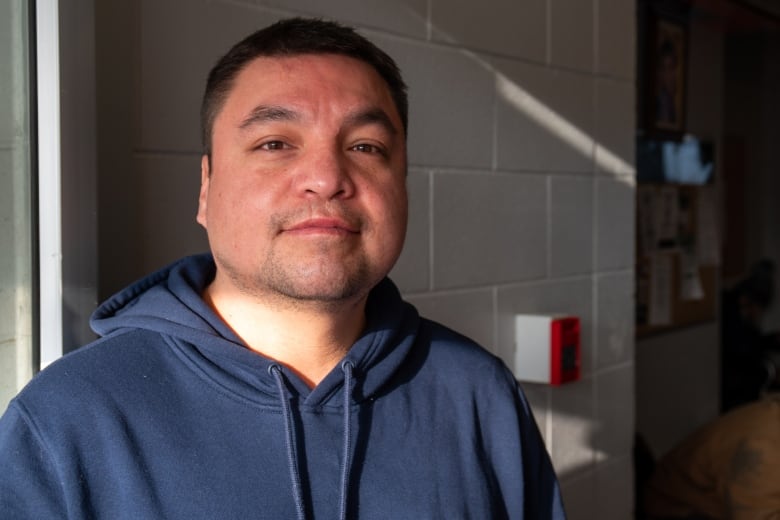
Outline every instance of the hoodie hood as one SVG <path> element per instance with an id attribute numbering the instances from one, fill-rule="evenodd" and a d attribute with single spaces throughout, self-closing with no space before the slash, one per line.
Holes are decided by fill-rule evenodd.
<path id="1" fill-rule="evenodd" d="M 91 319 L 91 327 L 99 335 L 106 336 L 138 329 L 156 332 L 169 339 L 169 343 L 197 370 L 222 386 L 245 397 L 251 395 L 262 401 L 270 399 L 277 403 L 278 388 L 269 370 L 276 363 L 250 349 L 211 309 L 201 298 L 201 294 L 214 277 L 216 270 L 211 254 L 203 254 L 182 259 L 138 281 L 111 297 L 97 308 Z M 390 280 L 386 278 L 370 292 L 366 307 L 366 328 L 342 361 L 314 389 L 310 389 L 300 378 L 286 368 L 282 370 L 292 392 L 302 398 L 305 405 L 318 406 L 332 404 L 340 407 L 342 402 L 338 397 L 344 381 L 343 364 L 349 361 L 354 371 L 353 402 L 360 402 L 378 392 L 402 364 L 414 342 L 419 324 L 419 317 L 414 307 L 403 301 L 398 290 Z"/>

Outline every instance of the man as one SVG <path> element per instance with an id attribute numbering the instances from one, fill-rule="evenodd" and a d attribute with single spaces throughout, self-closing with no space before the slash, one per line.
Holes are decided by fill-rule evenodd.
<path id="1" fill-rule="evenodd" d="M 263 29 L 233 47 L 210 73 L 202 108 L 204 147 L 198 221 L 207 231 L 212 254 L 184 259 L 115 295 L 96 310 L 91 324 L 103 338 L 45 370 L 14 400 L 0 425 L 0 509 L 10 518 L 270 518 L 527 518 L 564 518 L 557 481 L 527 404 L 506 366 L 471 341 L 418 316 L 386 276 L 400 253 L 406 226 L 406 93 L 399 71 L 391 58 L 350 29 L 324 21 L 293 19 Z"/>
<path id="2" fill-rule="evenodd" d="M 713 421 L 686 439 L 660 461 L 645 490 L 646 511 L 648 520 L 711 520 L 722 519 L 751 520 L 780 518 L 780 408 L 780 396 L 769 396 L 759 401 L 737 408 Z"/>

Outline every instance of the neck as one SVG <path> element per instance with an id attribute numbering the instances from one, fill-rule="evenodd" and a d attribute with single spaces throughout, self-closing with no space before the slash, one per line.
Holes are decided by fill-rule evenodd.
<path id="1" fill-rule="evenodd" d="M 343 358 L 364 329 L 366 296 L 337 304 L 330 302 L 300 302 L 294 305 L 269 304 L 263 299 L 232 290 L 226 290 L 216 280 L 204 290 L 203 298 L 246 344 L 252 350 L 284 365 L 295 373 L 313 389 Z"/>

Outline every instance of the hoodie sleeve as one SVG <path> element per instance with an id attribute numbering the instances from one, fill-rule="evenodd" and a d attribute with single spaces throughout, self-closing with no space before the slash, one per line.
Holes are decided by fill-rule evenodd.
<path id="1" fill-rule="evenodd" d="M 26 519 L 57 518 L 68 518 L 67 512 L 62 499 L 62 487 L 49 452 L 40 438 L 33 424 L 19 403 L 14 401 L 0 420 L 0 498 L 0 508 L 3 518 Z"/>

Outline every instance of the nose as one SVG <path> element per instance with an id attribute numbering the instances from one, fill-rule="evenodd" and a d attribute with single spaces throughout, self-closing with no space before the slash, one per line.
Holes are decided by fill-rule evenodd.
<path id="1" fill-rule="evenodd" d="M 325 145 L 307 150 L 303 159 L 300 164 L 296 177 L 298 191 L 302 196 L 310 198 L 318 197 L 326 200 L 350 198 L 354 193 L 355 187 L 349 171 L 347 159 L 344 154 L 337 146 Z"/>

